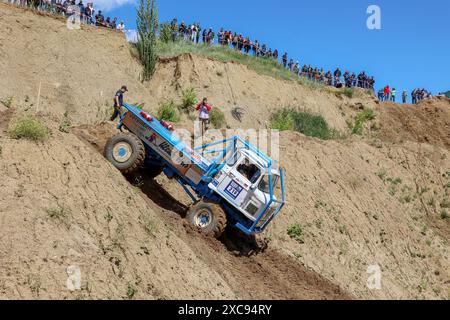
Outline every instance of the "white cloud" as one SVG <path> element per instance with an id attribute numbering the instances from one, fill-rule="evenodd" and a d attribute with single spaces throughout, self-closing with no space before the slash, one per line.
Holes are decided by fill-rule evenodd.
<path id="1" fill-rule="evenodd" d="M 129 42 L 133 42 L 133 43 L 137 42 L 137 31 L 134 29 L 130 29 L 125 31 L 125 35 L 127 39 Z"/>
<path id="2" fill-rule="evenodd" d="M 134 4 L 136 0 L 94 0 L 86 2 L 93 2 L 94 4 L 94 8 L 107 11 L 112 10 L 124 5 L 129 4 Z"/>

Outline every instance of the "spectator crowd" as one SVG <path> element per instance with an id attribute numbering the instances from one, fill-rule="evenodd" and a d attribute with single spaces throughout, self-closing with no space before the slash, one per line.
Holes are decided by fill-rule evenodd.
<path id="1" fill-rule="evenodd" d="M 26 6 L 34 9 L 68 17 L 78 14 L 82 23 L 113 29 L 120 31 L 125 32 L 125 26 L 124 21 L 118 22 L 118 18 L 105 17 L 101 10 L 96 11 L 93 1 L 85 4 L 84 5 L 83 0 L 78 0 L 78 4 L 75 0 L 7 0 L 9 3 L 22 6 Z"/>
<path id="2" fill-rule="evenodd" d="M 272 49 L 263 42 L 256 40 L 252 41 L 249 37 L 242 34 L 221 28 L 217 35 L 217 44 L 228 47 L 240 52 L 258 57 L 273 59 L 280 62 L 283 67 L 299 77 L 303 77 L 309 80 L 340 88 L 344 87 L 351 88 L 356 87 L 374 91 L 375 80 L 373 76 L 368 76 L 364 70 L 358 74 L 347 70 L 344 73 L 339 67 L 333 72 L 329 70 L 325 72 L 323 68 L 314 67 L 306 64 L 301 65 L 299 61 L 289 57 L 287 52 L 280 56 L 278 49 Z M 188 25 L 184 21 L 179 24 L 177 19 L 173 19 L 171 23 L 171 27 L 177 34 L 177 38 L 192 42 L 197 44 L 202 42 L 207 45 L 211 45 L 215 43 L 216 35 L 212 28 L 202 28 L 199 22 Z M 397 98 L 397 93 L 396 88 L 392 88 L 388 85 L 378 90 L 378 99 L 381 101 L 389 101 L 396 102 Z M 414 89 L 411 93 L 412 104 L 415 104 L 422 100 L 432 98 L 431 92 L 424 89 Z M 402 97 L 402 102 L 407 103 L 408 94 L 403 90 Z"/>
<path id="3" fill-rule="evenodd" d="M 396 102 L 396 98 L 397 94 L 395 87 L 391 89 L 389 85 L 388 85 L 378 91 L 378 97 L 379 101 L 389 101 Z M 431 99 L 433 96 L 431 92 L 424 89 L 414 89 L 411 93 L 411 98 L 412 104 L 416 104 L 423 100 L 427 99 Z M 402 103 L 407 103 L 407 99 L 408 95 L 406 91 L 403 91 L 402 96 Z"/>
<path id="4" fill-rule="evenodd" d="M 374 90 L 375 80 L 373 76 L 369 76 L 363 71 L 358 74 L 348 71 L 343 72 L 338 67 L 334 72 L 330 71 L 324 71 L 324 69 L 305 64 L 301 66 L 299 60 L 294 61 L 294 59 L 289 57 L 287 52 L 280 56 L 278 49 L 272 49 L 265 43 L 258 40 L 252 41 L 249 37 L 242 34 L 221 28 L 217 34 L 217 44 L 225 46 L 246 54 L 251 54 L 256 57 L 268 58 L 281 61 L 282 66 L 299 77 L 303 77 L 310 80 L 339 88 L 344 87 L 358 87 L 366 89 Z M 179 24 L 177 19 L 173 19 L 171 23 L 171 28 L 177 32 L 178 38 L 195 43 L 199 43 L 203 42 L 204 44 L 211 45 L 215 43 L 216 35 L 212 28 L 202 28 L 199 22 L 187 25 L 184 21 Z"/>
<path id="5" fill-rule="evenodd" d="M 431 92 L 422 88 L 423 89 L 414 89 L 411 93 L 411 95 L 412 103 L 415 104 L 419 103 L 420 101 L 433 98 L 433 96 Z"/>

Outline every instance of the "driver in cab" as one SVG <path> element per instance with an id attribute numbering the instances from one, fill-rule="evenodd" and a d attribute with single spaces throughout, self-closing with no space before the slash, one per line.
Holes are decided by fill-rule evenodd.
<path id="1" fill-rule="evenodd" d="M 252 183 L 253 183 L 257 180 L 258 176 L 259 170 L 257 166 L 253 164 L 251 164 L 248 158 L 246 158 L 243 163 L 238 166 L 237 171 L 250 181 Z"/>

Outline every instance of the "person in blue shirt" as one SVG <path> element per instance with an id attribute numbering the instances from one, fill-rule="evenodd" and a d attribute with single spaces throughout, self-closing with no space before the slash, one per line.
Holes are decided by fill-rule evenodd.
<path id="1" fill-rule="evenodd" d="M 116 92 L 114 99 L 114 112 L 110 120 L 113 121 L 121 114 L 121 108 L 123 105 L 123 96 L 125 92 L 128 92 L 127 86 L 123 85 L 125 86 L 120 87 L 122 88 Z"/>

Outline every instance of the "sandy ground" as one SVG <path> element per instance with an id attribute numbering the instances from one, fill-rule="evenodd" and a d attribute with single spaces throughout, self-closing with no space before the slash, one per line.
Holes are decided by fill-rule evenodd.
<path id="1" fill-rule="evenodd" d="M 125 40 L 120 34 L 91 28 L 68 30 L 63 21 L 0 4 L 0 67 L 9 77 L 0 77 L 0 102 L 12 97 L 9 107 L 0 104 L 0 298 L 109 299 L 182 299 L 337 299 L 359 298 L 408 299 L 448 299 L 450 294 L 449 221 L 441 218 L 442 212 L 449 211 L 450 168 L 449 99 L 438 98 L 415 106 L 377 103 L 370 95 L 357 91 L 353 99 L 328 91 L 261 76 L 237 63 L 222 63 L 190 55 L 161 60 L 152 81 L 142 84 L 139 80 L 140 67 L 131 55 Z M 126 179 L 101 156 L 104 143 L 115 131 L 113 123 L 105 122 L 110 112 L 110 97 L 124 82 L 130 86 L 129 103 L 144 101 L 146 110 L 155 111 L 161 101 L 172 99 L 179 103 L 182 90 L 192 86 L 224 112 L 229 128 L 265 128 L 271 112 L 286 105 L 322 114 L 333 127 L 346 134 L 348 122 L 364 107 L 375 110 L 376 119 L 366 125 L 363 136 L 325 142 L 288 131 L 281 134 L 281 163 L 286 169 L 287 207 L 262 238 L 245 238 L 229 229 L 221 240 L 205 238 L 182 220 L 190 201 L 179 186 L 162 177 L 152 180 Z M 10 139 L 6 131 L 11 120 L 24 114 L 35 114 L 53 131 L 50 140 L 38 143 Z M 83 290 L 72 292 L 66 288 L 69 266 L 80 267 Z M 379 266 L 382 273 L 381 290 L 369 290 L 366 284 L 369 266 Z M 301 242 L 291 239 L 286 230 L 297 222 L 302 228 Z M 58 132 L 65 112 L 75 127 L 68 133 Z M 245 110 L 241 123 L 232 117 L 231 112 L 236 106 Z M 187 115 L 178 126 L 192 127 Z M 38 109 L 37 92 L 43 82 L 51 85 L 42 85 Z"/>

